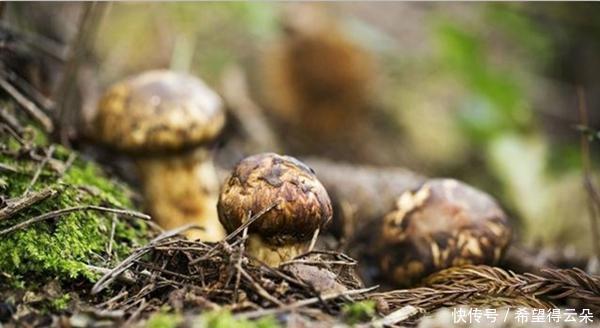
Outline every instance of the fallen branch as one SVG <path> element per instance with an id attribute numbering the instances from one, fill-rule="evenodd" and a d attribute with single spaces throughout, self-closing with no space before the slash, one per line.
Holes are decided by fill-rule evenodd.
<path id="1" fill-rule="evenodd" d="M 6 124 L 17 134 L 21 137 L 22 137 L 24 129 L 24 128 L 15 117 L 8 112 L 5 108 L 1 108 L 3 109 L 0 109 L 0 120 Z"/>
<path id="2" fill-rule="evenodd" d="M 318 178 L 328 191 L 334 206 L 334 229 L 340 229 L 344 236 L 353 236 L 355 231 L 360 231 L 382 217 L 395 207 L 398 197 L 406 191 L 417 189 L 426 181 L 425 177 L 405 169 L 392 167 L 360 166 L 340 163 L 314 158 L 308 158 L 303 161 L 314 170 Z"/>
<path id="3" fill-rule="evenodd" d="M 409 305 L 394 311 L 382 318 L 378 319 L 372 321 L 367 324 L 358 325 L 356 326 L 361 328 L 366 327 L 381 327 L 393 325 L 406 320 L 421 313 L 422 309 Z"/>
<path id="4" fill-rule="evenodd" d="M 300 308 L 323 301 L 325 301 L 345 296 L 362 295 L 379 288 L 379 286 L 374 286 L 366 288 L 351 290 L 340 292 L 324 294 L 318 297 L 314 297 L 299 301 L 276 308 L 260 310 L 242 313 L 237 314 L 236 317 L 249 319 L 272 315 L 290 311 Z"/>
<path id="5" fill-rule="evenodd" d="M 6 200 L 6 206 L 0 209 L 0 221 L 10 218 L 24 209 L 29 208 L 29 207 L 49 198 L 56 196 L 59 190 L 52 187 L 48 187 L 39 191 L 30 193 L 20 197 Z"/>
<path id="6" fill-rule="evenodd" d="M 231 112 L 240 123 L 243 132 L 251 141 L 254 145 L 254 152 L 274 151 L 276 152 L 282 149 L 278 142 L 278 138 L 271 129 L 264 115 L 264 111 L 254 102 L 249 93 L 247 79 L 242 69 L 238 66 L 228 67 L 223 76 L 222 81 L 223 97 Z"/>
<path id="7" fill-rule="evenodd" d="M 75 125 L 81 119 L 79 111 L 81 104 L 78 104 L 76 98 L 78 96 L 77 85 L 79 79 L 78 74 L 85 59 L 86 53 L 90 48 L 97 35 L 100 24 L 105 14 L 110 6 L 110 3 L 91 2 L 83 4 L 83 12 L 80 19 L 77 32 L 72 43 L 69 48 L 68 59 L 66 60 L 64 69 L 61 80 L 55 93 L 56 105 L 56 118 L 59 129 L 59 139 L 64 144 L 68 144 L 71 132 L 76 132 Z"/>
<path id="8" fill-rule="evenodd" d="M 14 167 L 6 164 L 0 163 L 0 170 L 3 171 L 14 173 L 18 173 L 20 171 Z"/>
<path id="9" fill-rule="evenodd" d="M 6 93 L 7 93 L 29 114 L 31 118 L 37 121 L 44 129 L 48 133 L 53 131 L 54 127 L 53 123 L 49 116 L 45 113 L 34 103 L 28 99 L 5 79 L 0 77 L 0 88 L 4 89 Z"/>
<path id="10" fill-rule="evenodd" d="M 51 39 L 40 34 L 28 33 L 22 30 L 18 30 L 3 22 L 0 22 L 0 30 L 11 34 L 17 37 L 29 46 L 36 49 L 40 50 L 41 52 L 49 57 L 61 62 L 65 61 L 66 57 L 66 48 L 59 43 Z"/>
<path id="11" fill-rule="evenodd" d="M 43 159 L 38 165 L 33 177 L 24 192 L 24 195 L 27 195 L 30 191 L 37 181 L 44 167 L 49 160 L 51 160 L 55 149 L 54 145 L 51 145 L 46 151 L 46 155 Z"/>
<path id="12" fill-rule="evenodd" d="M 121 274 L 116 279 L 122 283 L 130 285 L 135 284 L 136 280 L 131 272 L 127 271 L 126 271 Z M 111 272 L 111 270 L 109 269 L 96 266 L 87 264 L 86 267 L 90 270 L 96 272 L 100 274 L 105 275 Z"/>
<path id="13" fill-rule="evenodd" d="M 27 81 L 11 70 L 7 67 L 5 67 L 5 71 L 0 71 L 0 75 L 5 76 L 7 80 L 29 96 L 46 111 L 51 110 L 54 106 L 54 102 L 50 99 L 45 96 Z"/>

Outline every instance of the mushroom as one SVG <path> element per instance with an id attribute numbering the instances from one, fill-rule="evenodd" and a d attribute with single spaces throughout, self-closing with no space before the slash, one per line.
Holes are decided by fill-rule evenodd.
<path id="1" fill-rule="evenodd" d="M 494 265 L 499 261 L 511 238 L 511 232 L 506 215 L 494 200 L 488 195 L 454 179 L 432 179 L 423 184 L 416 192 L 404 192 L 397 201 L 397 208 L 386 215 L 383 220 L 380 237 L 378 243 L 379 262 L 382 274 L 396 286 L 407 287 L 417 282 L 422 278 L 436 271 L 453 266 L 468 264 L 481 264 Z"/>
<path id="2" fill-rule="evenodd" d="M 282 7 L 281 24 L 282 35 L 263 52 L 258 69 L 257 94 L 276 132 L 286 138 L 281 138 L 284 147 L 298 154 L 310 154 L 351 161 L 361 160 L 373 162 L 374 158 L 383 157 L 371 141 L 376 134 L 373 130 L 376 104 L 377 65 L 374 56 L 358 42 L 345 28 L 345 24 L 322 3 L 306 3 L 302 2 Z"/>
<path id="3" fill-rule="evenodd" d="M 236 165 L 231 174 L 223 184 L 217 207 L 220 221 L 228 232 L 234 231 L 248 220 L 252 215 L 274 206 L 248 227 L 247 251 L 256 258 L 272 266 L 276 266 L 307 251 L 314 235 L 331 220 L 332 210 L 330 199 L 325 189 L 317 179 L 313 170 L 295 158 L 288 156 L 282 156 L 272 153 L 264 153 L 245 158 Z"/>
<path id="4" fill-rule="evenodd" d="M 203 227 L 204 231 L 190 229 L 187 233 L 189 238 L 199 238 L 205 241 L 216 241 L 224 238 L 224 230 L 218 220 L 216 209 L 219 184 L 208 145 L 216 139 L 226 121 L 221 98 L 199 79 L 190 75 L 164 70 L 153 70 L 131 77 L 110 87 L 100 101 L 97 113 L 92 123 L 93 134 L 98 141 L 114 149 L 133 155 L 140 175 L 145 202 L 150 213 L 163 228 L 169 229 L 189 223 L 195 223 Z"/>

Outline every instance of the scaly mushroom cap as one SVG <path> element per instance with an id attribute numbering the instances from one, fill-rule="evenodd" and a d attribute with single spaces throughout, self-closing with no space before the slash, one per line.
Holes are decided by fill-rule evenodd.
<path id="1" fill-rule="evenodd" d="M 225 121 L 222 99 L 199 79 L 190 75 L 164 70 L 156 70 L 143 73 L 115 84 L 106 92 L 100 102 L 97 114 L 93 122 L 93 133 L 99 142 L 126 152 L 160 152 L 175 151 L 209 142 L 219 134 Z"/>
<path id="2" fill-rule="evenodd" d="M 250 218 L 248 213 L 255 214 L 275 204 L 274 208 L 266 213 L 249 227 L 249 232 L 257 234 L 267 243 L 280 246 L 309 241 L 316 230 L 329 222 L 332 215 L 332 209 L 330 199 L 325 189 L 317 179 L 314 172 L 303 163 L 290 156 L 282 156 L 272 153 L 266 153 L 248 157 L 239 162 L 225 182 L 222 189 L 217 207 L 220 221 L 228 232 L 232 232 Z"/>
<path id="3" fill-rule="evenodd" d="M 454 266 L 466 264 L 484 264 L 493 265 L 499 261 L 511 238 L 511 232 L 506 215 L 494 200 L 488 195 L 456 180 L 448 179 L 435 179 L 427 182 L 419 190 L 402 194 L 398 201 L 396 209 L 385 216 L 382 228 L 382 237 L 380 241 L 381 257 L 380 262 L 382 273 L 399 286 L 409 286 L 435 271 Z"/>

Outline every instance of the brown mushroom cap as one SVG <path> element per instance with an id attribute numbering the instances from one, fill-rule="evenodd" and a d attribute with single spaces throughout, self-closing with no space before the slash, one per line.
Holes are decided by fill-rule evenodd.
<path id="1" fill-rule="evenodd" d="M 398 286 L 408 286 L 428 275 L 441 269 L 464 264 L 484 264 L 493 265 L 499 261 L 511 238 L 511 232 L 506 215 L 494 200 L 488 195 L 465 184 L 451 179 L 431 179 L 415 192 L 404 193 L 398 200 L 397 208 L 385 216 L 382 228 L 382 237 L 380 241 L 381 253 L 380 265 L 383 273 Z"/>
<path id="2" fill-rule="evenodd" d="M 272 153 L 266 153 L 247 157 L 238 163 L 224 184 L 219 199 L 217 207 L 220 221 L 228 232 L 232 232 L 241 225 L 249 218 L 249 213 L 255 214 L 277 203 L 274 208 L 266 213 L 249 227 L 249 232 L 257 234 L 268 243 L 274 245 L 283 245 L 306 241 L 310 240 L 316 229 L 320 228 L 330 221 L 332 214 L 332 209 L 330 199 L 325 189 L 317 179 L 314 172 L 304 164 L 291 156 L 282 156 Z"/>
<path id="3" fill-rule="evenodd" d="M 102 143 L 126 152 L 161 152 L 178 150 L 209 142 L 221 131 L 225 121 L 225 115 L 221 98 L 199 79 L 190 75 L 166 70 L 154 70 L 131 77 L 110 87 L 101 100 L 93 125 L 93 135 Z"/>

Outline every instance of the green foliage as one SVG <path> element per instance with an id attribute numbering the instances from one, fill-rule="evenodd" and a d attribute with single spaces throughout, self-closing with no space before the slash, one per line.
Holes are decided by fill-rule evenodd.
<path id="1" fill-rule="evenodd" d="M 148 320 L 146 324 L 146 328 L 175 328 L 182 320 L 181 316 L 177 314 L 164 312 L 160 311 L 162 312 L 157 312 L 152 315 Z"/>
<path id="2" fill-rule="evenodd" d="M 88 211 L 76 211 L 57 218 L 40 222 L 0 237 L 0 271 L 9 274 L 15 281 L 11 283 L 19 285 L 16 281 L 23 280 L 28 283 L 32 275 L 40 277 L 56 277 L 63 281 L 75 278 L 84 277 L 94 281 L 98 275 L 88 269 L 87 264 L 107 267 L 112 264 L 106 252 L 113 220 L 113 214 Z M 85 205 L 92 205 L 131 208 L 131 204 L 125 187 L 104 177 L 99 167 L 88 161 L 77 159 L 62 177 L 48 163 L 43 169 L 31 192 L 50 187 L 60 190 L 57 196 L 45 200 L 25 210 L 8 220 L 0 221 L 0 231 L 32 217 L 64 208 Z M 21 197 L 30 183 L 39 163 L 23 158 L 0 154 L 0 162 L 18 169 L 19 173 L 9 173 L 2 179 L 7 183 L 1 192 L 7 198 Z M 144 223 L 138 220 L 125 221 L 115 218 L 115 236 L 113 245 L 112 262 L 129 254 L 132 247 L 140 245 L 145 240 L 146 228 Z M 53 157 L 65 161 L 72 152 L 58 146 Z"/>
<path id="3" fill-rule="evenodd" d="M 376 313 L 375 306 L 375 302 L 371 300 L 367 300 L 344 305 L 342 312 L 346 322 L 349 324 L 356 324 L 371 319 Z"/>
<path id="4" fill-rule="evenodd" d="M 202 324 L 202 327 L 211 328 L 277 328 L 282 326 L 273 318 L 271 317 L 264 317 L 260 319 L 251 321 L 244 319 L 237 319 L 232 316 L 230 312 L 226 311 L 214 311 L 203 314 L 199 319 Z"/>
<path id="5" fill-rule="evenodd" d="M 441 63 L 456 80 L 465 87 L 469 94 L 460 108 L 459 120 L 465 130 L 473 140 L 486 142 L 504 133 L 532 131 L 533 116 L 527 90 L 528 75 L 544 67 L 552 58 L 552 45 L 549 37 L 529 17 L 510 5 L 500 4 L 490 4 L 482 7 L 481 22 L 451 20 L 441 17 L 436 22 L 434 34 L 438 42 L 440 59 Z"/>
<path id="6" fill-rule="evenodd" d="M 484 42 L 484 37 L 472 31 L 452 23 L 444 23 L 437 30 L 441 54 L 445 64 L 465 85 L 471 93 L 471 97 L 467 100 L 461 110 L 459 118 L 468 132 L 477 140 L 487 140 L 505 131 L 528 124 L 530 119 L 524 106 L 524 96 L 521 87 L 510 71 L 497 68 L 489 63 Z"/>
<path id="7" fill-rule="evenodd" d="M 67 309 L 70 301 L 71 301 L 71 297 L 70 294 L 63 294 L 63 295 L 54 299 L 50 302 L 50 306 L 53 311 L 63 311 Z"/>
<path id="8" fill-rule="evenodd" d="M 107 17 L 107 24 L 103 24 L 96 47 L 99 57 L 108 61 L 102 72 L 102 78 L 109 82 L 122 78 L 123 73 L 129 74 L 152 68 L 172 66 L 169 68 L 187 70 L 198 75 L 212 85 L 219 83 L 223 68 L 230 64 L 242 60 L 255 49 L 260 47 L 259 42 L 275 34 L 277 25 L 276 5 L 269 3 L 232 2 L 228 3 L 205 3 L 201 5 L 189 3 L 173 3 L 148 4 L 134 3 L 118 3 Z"/>
<path id="9" fill-rule="evenodd" d="M 506 37 L 516 43 L 521 53 L 526 57 L 523 61 L 529 60 L 532 64 L 538 67 L 542 67 L 553 60 L 554 54 L 552 41 L 547 32 L 547 29 L 541 28 L 532 21 L 531 17 L 518 8 L 524 4 L 512 3 L 490 3 L 486 11 L 484 16 L 488 22 L 506 34 Z"/>
<path id="10" fill-rule="evenodd" d="M 212 311 L 204 313 L 196 318 L 192 319 L 195 327 L 212 328 L 278 328 L 282 326 L 272 317 L 266 317 L 256 320 L 237 319 L 232 316 L 230 312 L 226 311 Z M 153 314 L 146 323 L 146 328 L 173 328 L 178 326 L 183 320 L 181 315 L 176 313 L 169 313 L 163 311 Z"/>

